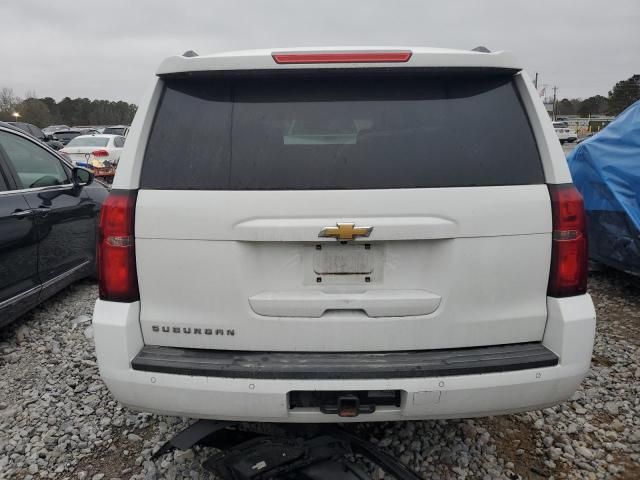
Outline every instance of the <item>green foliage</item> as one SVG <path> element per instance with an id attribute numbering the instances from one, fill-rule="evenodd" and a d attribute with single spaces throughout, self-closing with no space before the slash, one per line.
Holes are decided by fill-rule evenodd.
<path id="1" fill-rule="evenodd" d="M 576 112 L 573 103 L 568 99 L 565 98 L 557 103 L 556 110 L 557 115 L 574 115 Z"/>
<path id="2" fill-rule="evenodd" d="M 609 108 L 608 113 L 612 115 L 616 115 L 620 113 L 634 102 L 640 100 L 640 75 L 634 75 L 628 79 L 618 82 L 609 93 Z"/>
<path id="3" fill-rule="evenodd" d="M 1 88 L 0 93 L 0 121 L 13 121 L 12 112 L 20 112 L 20 121 L 34 124 L 42 128 L 54 124 L 64 124 L 72 126 L 79 125 L 101 125 L 130 124 L 135 114 L 137 106 L 121 101 L 97 100 L 90 100 L 86 98 L 79 98 L 73 99 L 66 97 L 58 103 L 51 97 L 39 98 L 29 98 L 22 100 L 16 97 L 11 88 Z"/>
<path id="4" fill-rule="evenodd" d="M 597 115 L 606 114 L 609 108 L 609 102 L 607 98 L 603 96 L 599 95 L 595 95 L 586 99 L 582 101 L 578 109 L 577 113 L 582 117 L 587 117 L 591 115 Z"/>
<path id="5" fill-rule="evenodd" d="M 28 122 L 41 127 L 45 127 L 52 124 L 53 118 L 46 104 L 41 100 L 34 98 L 29 98 L 22 101 L 16 108 L 21 116 L 20 121 Z"/>

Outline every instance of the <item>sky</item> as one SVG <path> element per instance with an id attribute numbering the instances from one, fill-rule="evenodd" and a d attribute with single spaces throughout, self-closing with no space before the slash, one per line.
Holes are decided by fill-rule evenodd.
<path id="1" fill-rule="evenodd" d="M 413 0 L 170 0 L 109 0 L 105 2 L 79 2 L 75 0 L 1 0 L 0 5 L 0 87 L 11 87 L 19 97 L 32 90 L 39 97 L 50 96 L 60 101 L 63 97 L 120 100 L 136 103 L 150 83 L 162 59 L 191 49 L 201 54 L 250 48 L 350 45 L 427 46 L 470 49 L 481 44 L 493 51 L 511 50 L 532 77 L 539 71 L 539 85 L 558 86 L 558 98 L 588 97 L 597 94 L 605 95 L 616 82 L 640 72 L 640 0 Z"/>

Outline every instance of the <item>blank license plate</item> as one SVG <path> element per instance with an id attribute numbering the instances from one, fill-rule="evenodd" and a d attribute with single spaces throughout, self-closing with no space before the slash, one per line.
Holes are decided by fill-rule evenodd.
<path id="1" fill-rule="evenodd" d="M 373 270 L 374 261 L 372 249 L 366 248 L 364 244 L 360 245 L 347 244 L 329 245 L 322 244 L 320 250 L 315 251 L 313 266 L 316 274 L 331 274 L 335 275 L 358 274 L 370 274 Z"/>

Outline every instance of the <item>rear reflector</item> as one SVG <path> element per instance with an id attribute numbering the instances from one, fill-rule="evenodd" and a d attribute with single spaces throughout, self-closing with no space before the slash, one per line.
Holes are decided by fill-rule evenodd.
<path id="1" fill-rule="evenodd" d="M 554 297 L 564 297 L 585 294 L 587 287 L 588 261 L 588 253 L 583 202 L 581 195 L 572 184 L 564 184 L 560 185 L 548 185 L 551 199 L 553 220 L 552 249 L 552 255 L 550 275 L 548 287 L 548 295 Z"/>
<path id="2" fill-rule="evenodd" d="M 300 52 L 288 53 L 273 53 L 272 56 L 275 62 L 279 64 L 309 64 L 332 63 L 400 63 L 407 62 L 411 57 L 412 51 L 390 51 L 386 52 L 380 51 L 378 52 L 341 52 L 319 53 Z"/>
<path id="3" fill-rule="evenodd" d="M 139 296 L 136 267 L 134 235 L 134 217 L 137 191 L 121 190 L 112 190 L 103 204 L 101 211 L 97 255 L 98 262 L 99 294 L 100 298 L 104 300 L 122 302 L 131 302 L 139 300 Z"/>

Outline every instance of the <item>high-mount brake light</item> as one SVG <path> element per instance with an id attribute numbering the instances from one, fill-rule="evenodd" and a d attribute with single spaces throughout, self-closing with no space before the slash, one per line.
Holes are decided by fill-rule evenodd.
<path id="1" fill-rule="evenodd" d="M 412 51 L 371 51 L 369 52 L 276 52 L 272 53 L 273 60 L 279 64 L 306 64 L 337 63 L 403 63 L 408 61 L 412 55 Z"/>
<path id="2" fill-rule="evenodd" d="M 553 223 L 552 244 L 552 256 L 548 290 L 548 295 L 554 297 L 565 297 L 579 295 L 586 293 L 587 287 L 588 263 L 588 254 L 585 215 L 582 197 L 573 184 L 563 184 L 559 185 L 549 185 L 552 208 Z"/>
<path id="3" fill-rule="evenodd" d="M 134 232 L 134 219 L 137 191 L 121 190 L 112 190 L 103 204 L 101 211 L 97 255 L 98 261 L 99 297 L 104 300 L 122 302 L 132 302 L 139 300 L 139 295 L 136 266 Z"/>

